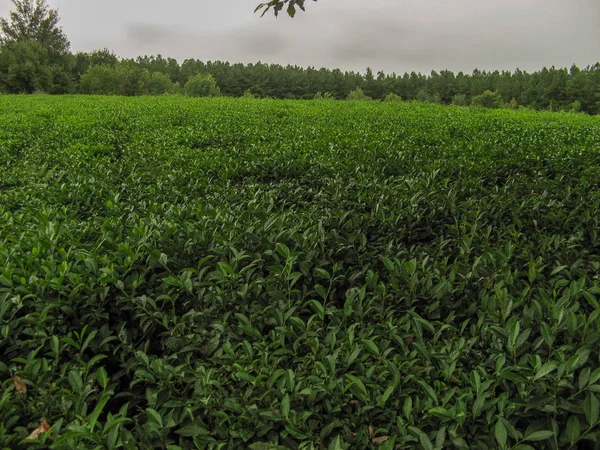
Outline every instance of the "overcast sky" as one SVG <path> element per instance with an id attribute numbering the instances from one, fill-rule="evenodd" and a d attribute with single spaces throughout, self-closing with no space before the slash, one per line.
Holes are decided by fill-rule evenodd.
<path id="1" fill-rule="evenodd" d="M 236 62 L 263 62 L 364 71 L 367 66 L 388 72 L 447 70 L 472 72 L 472 68 L 536 70 L 544 66 L 569 66 L 573 63 L 583 66 L 600 61 L 600 0 L 319 0 L 316 4 L 307 0 L 307 12 L 298 14 L 294 20 L 282 15 L 277 20 L 271 15 L 262 18 L 252 12 L 260 0 L 48 0 L 49 6 L 59 9 L 62 25 L 71 42 L 73 51 L 87 51 L 107 47 L 122 57 L 159 53 L 182 61 L 187 58 Z M 6 16 L 11 5 L 9 0 L 0 0 L 0 16 Z"/>

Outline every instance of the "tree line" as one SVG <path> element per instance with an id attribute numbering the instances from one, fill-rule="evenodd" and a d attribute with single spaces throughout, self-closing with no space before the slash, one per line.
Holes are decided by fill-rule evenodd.
<path id="1" fill-rule="evenodd" d="M 529 107 L 540 110 L 581 111 L 590 114 L 600 114 L 600 63 L 581 68 L 574 65 L 569 68 L 547 68 L 531 73 L 524 71 L 487 71 L 475 70 L 471 73 L 457 73 L 447 70 L 425 74 L 415 72 L 400 74 L 379 72 L 375 73 L 368 67 L 364 73 L 291 65 L 256 63 L 247 64 L 187 59 L 180 64 L 177 60 L 160 56 L 141 56 L 134 59 L 121 59 L 108 49 L 86 52 L 71 53 L 68 40 L 58 25 L 58 12 L 48 8 L 43 0 L 13 0 L 15 8 L 9 19 L 0 19 L 0 93 L 94 94 L 135 96 L 143 95 L 182 94 L 196 96 L 240 96 L 282 99 L 313 99 L 317 98 L 377 100 L 412 100 L 465 106 L 473 104 L 490 107 Z"/>

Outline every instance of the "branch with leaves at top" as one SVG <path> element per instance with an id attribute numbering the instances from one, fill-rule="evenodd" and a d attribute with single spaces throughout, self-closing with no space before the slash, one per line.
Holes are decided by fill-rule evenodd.
<path id="1" fill-rule="evenodd" d="M 287 13 L 290 17 L 294 17 L 298 8 L 305 12 L 305 4 L 306 0 L 271 0 L 264 3 L 259 4 L 254 12 L 261 11 L 263 17 L 269 10 L 273 10 L 275 16 L 277 17 L 280 11 L 281 11 L 285 8 Z M 316 2 L 318 0 L 312 0 Z"/>

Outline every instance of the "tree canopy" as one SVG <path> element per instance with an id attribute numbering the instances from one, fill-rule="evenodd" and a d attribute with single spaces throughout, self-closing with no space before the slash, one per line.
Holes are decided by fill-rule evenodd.
<path id="1" fill-rule="evenodd" d="M 58 11 L 48 7 L 45 0 L 12 0 L 14 10 L 10 12 L 8 19 L 0 17 L 0 89 L 6 92 L 15 93 L 28 93 L 37 92 L 64 93 L 68 91 L 71 81 L 68 72 L 68 64 L 71 57 L 69 50 L 70 44 L 61 27 L 58 26 L 59 18 Z"/>
<path id="2" fill-rule="evenodd" d="M 58 23 L 60 19 L 57 10 L 48 8 L 45 0 L 11 0 L 14 6 L 14 10 L 10 12 L 9 20 L 0 17 L 0 45 L 5 46 L 13 42 L 24 41 L 32 41 L 37 42 L 47 49 L 50 57 L 60 56 L 68 53 L 70 46 L 69 40 Z"/>
<path id="3" fill-rule="evenodd" d="M 255 11 L 262 11 L 262 15 L 265 15 L 268 11 L 272 10 L 276 18 L 285 7 L 286 12 L 290 17 L 294 17 L 296 13 L 298 8 L 303 11 L 305 11 L 305 6 L 306 0 L 270 0 L 270 1 L 259 4 Z M 316 2 L 318 0 L 312 0 Z"/>

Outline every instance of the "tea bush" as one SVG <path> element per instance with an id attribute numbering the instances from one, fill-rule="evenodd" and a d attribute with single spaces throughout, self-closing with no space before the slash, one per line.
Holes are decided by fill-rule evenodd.
<path id="1" fill-rule="evenodd" d="M 577 115 L 477 109 L 397 102 L 278 101 L 234 99 L 2 96 L 0 104 L 0 448 L 107 449 L 176 449 L 512 448 L 597 448 L 600 431 L 600 237 L 600 119 Z"/>

